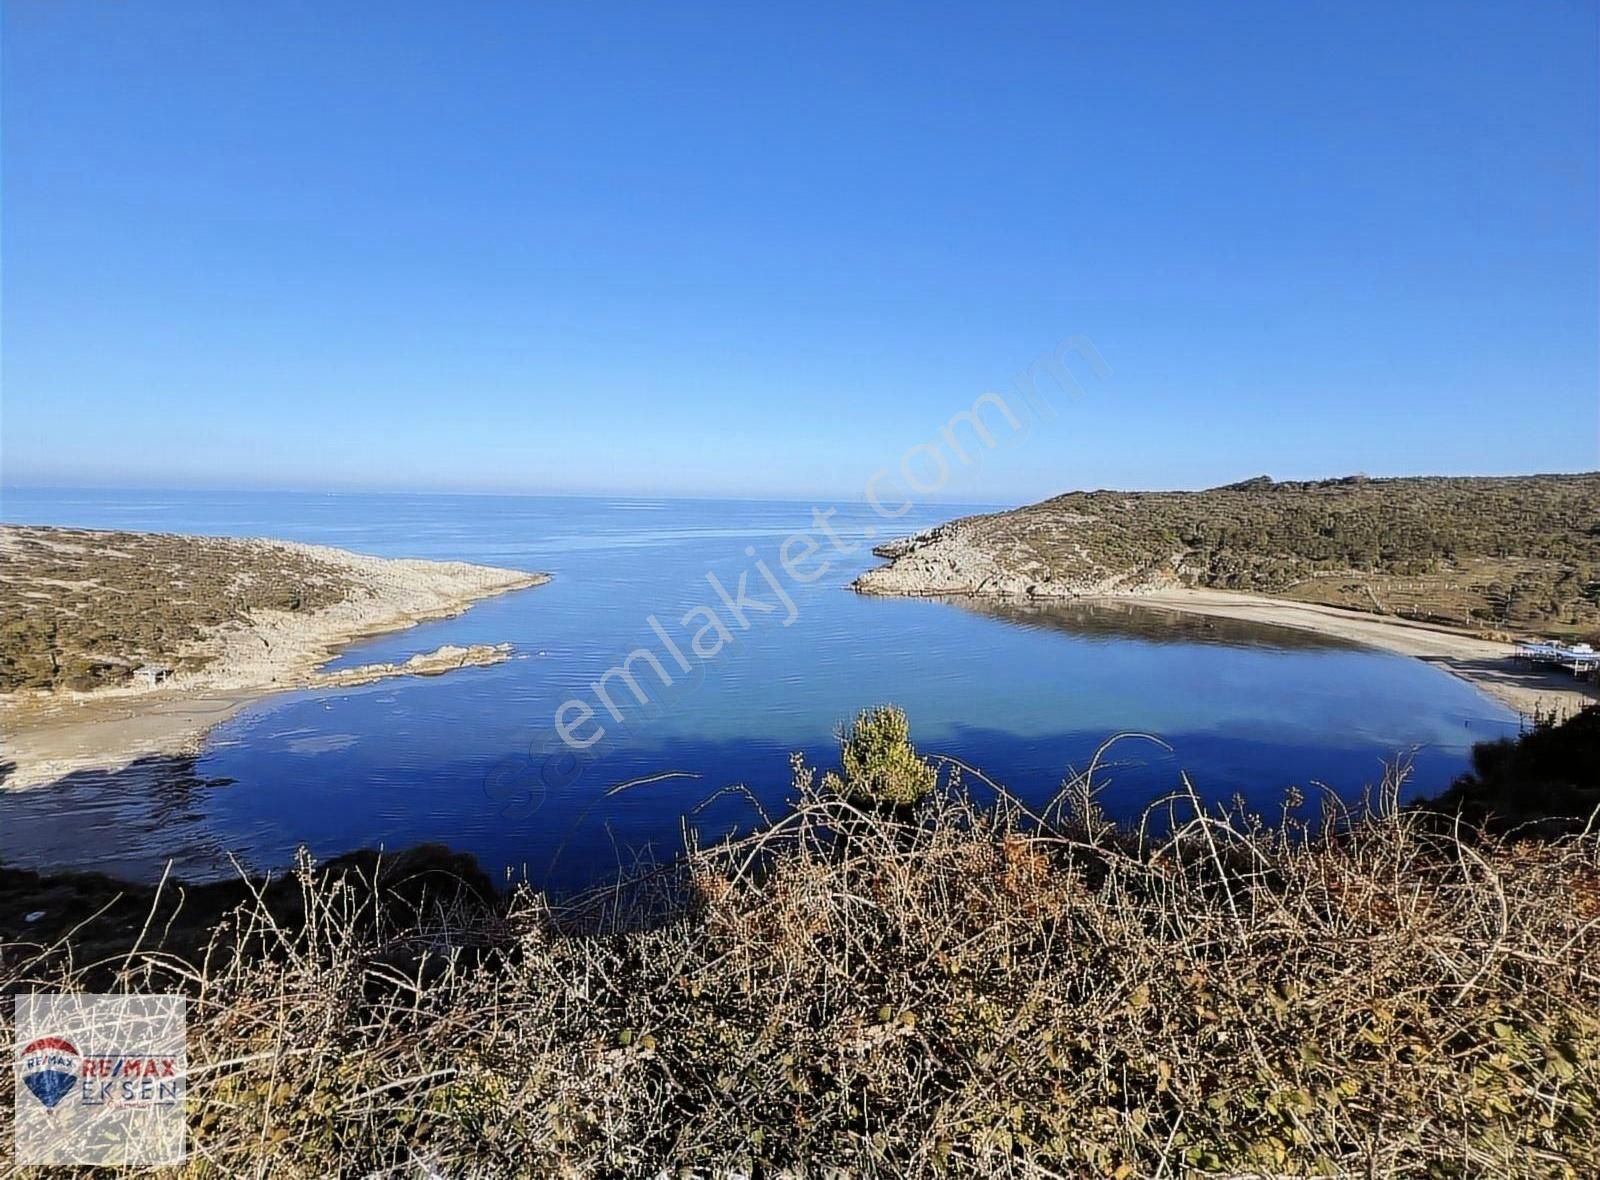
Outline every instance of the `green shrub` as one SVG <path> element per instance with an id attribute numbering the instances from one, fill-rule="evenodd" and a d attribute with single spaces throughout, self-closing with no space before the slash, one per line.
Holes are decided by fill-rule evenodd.
<path id="1" fill-rule="evenodd" d="M 934 787 L 937 775 L 936 769 L 919 755 L 909 741 L 909 722 L 903 710 L 893 706 L 882 706 L 861 712 L 841 740 L 842 781 L 836 774 L 827 776 L 825 784 L 850 801 L 860 805 L 904 807 L 915 804 Z"/>
<path id="2" fill-rule="evenodd" d="M 1419 802 L 1427 810 L 1499 833 L 1533 834 L 1537 832 L 1579 831 L 1589 825 L 1600 806 L 1600 706 L 1591 706 L 1560 725 L 1544 723 L 1517 738 L 1478 743 L 1472 750 L 1472 771 L 1462 776 L 1436 798 Z"/>

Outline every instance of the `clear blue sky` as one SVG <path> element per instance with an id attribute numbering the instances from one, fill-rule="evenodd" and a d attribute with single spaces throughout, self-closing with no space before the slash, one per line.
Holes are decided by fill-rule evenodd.
<path id="1" fill-rule="evenodd" d="M 1088 336 L 1114 370 L 1053 417 L 997 449 L 946 494 L 991 502 L 1027 500 L 1072 487 L 1199 487 L 1249 476 L 1517 472 L 1600 467 L 1597 377 L 1597 5 L 1590 0 L 1487 4 L 450 4 L 7 0 L 4 6 L 4 477 L 7 482 L 848 496 L 987 388 L 1007 392 L 1015 373 L 1069 334 Z"/>

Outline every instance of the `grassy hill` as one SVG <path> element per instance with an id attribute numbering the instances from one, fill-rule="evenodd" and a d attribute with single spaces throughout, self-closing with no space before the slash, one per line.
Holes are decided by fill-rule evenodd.
<path id="1" fill-rule="evenodd" d="M 1516 477 L 1368 479 L 1360 476 L 1309 482 L 1275 482 L 1265 477 L 1198 492 L 1074 492 L 1006 513 L 967 518 L 883 551 L 894 563 L 864 578 L 862 589 L 892 592 L 1104 593 L 1150 586 L 1188 585 L 1262 593 L 1360 610 L 1480 627 L 1574 635 L 1600 632 L 1600 473 Z"/>

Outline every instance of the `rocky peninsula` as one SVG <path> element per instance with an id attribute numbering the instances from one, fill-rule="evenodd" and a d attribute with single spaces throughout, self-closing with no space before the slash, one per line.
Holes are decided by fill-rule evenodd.
<path id="1" fill-rule="evenodd" d="M 461 613 L 481 598 L 544 584 L 545 574 L 453 562 L 387 559 L 326 547 L 279 541 L 0 525 L 0 730 L 5 738 L 0 767 L 4 787 L 36 786 L 83 768 L 115 769 L 147 755 L 191 753 L 211 728 L 263 694 L 295 688 L 348 687 L 395 675 L 430 675 L 509 659 L 508 644 L 447 647 L 400 662 L 318 672 L 320 667 L 353 641 Z"/>

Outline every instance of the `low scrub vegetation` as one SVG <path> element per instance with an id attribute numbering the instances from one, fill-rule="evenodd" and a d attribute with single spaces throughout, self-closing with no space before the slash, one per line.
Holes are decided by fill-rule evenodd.
<path id="1" fill-rule="evenodd" d="M 938 770 L 919 755 L 909 741 L 909 720 L 901 709 L 889 706 L 864 711 L 840 737 L 841 771 L 828 773 L 822 782 L 825 790 L 857 805 L 880 809 L 911 808 L 936 787 Z"/>
<path id="2" fill-rule="evenodd" d="M 1280 595 L 1349 608 L 1460 624 L 1584 635 L 1600 632 L 1600 473 L 1499 478 L 1342 479 L 1280 483 L 1264 477 L 1196 493 L 1074 492 L 1025 508 L 967 522 L 982 547 L 1041 577 L 1071 580 L 1112 575 Z"/>
<path id="3" fill-rule="evenodd" d="M 95 983 L 133 989 L 183 989 L 191 998 L 190 1175 L 407 1175 L 1560 1176 L 1600 1175 L 1600 840 L 1590 826 L 1541 842 L 1472 830 L 1428 811 L 1399 809 L 1392 782 L 1353 812 L 1330 799 L 1313 822 L 1206 808 L 1185 788 L 1130 831 L 1103 820 L 1090 777 L 1073 778 L 1047 809 L 1034 814 L 963 767 L 918 758 L 893 712 L 880 712 L 844 736 L 849 763 L 825 779 L 796 761 L 793 810 L 749 837 L 688 852 L 680 862 L 561 905 L 526 890 L 501 899 L 455 860 L 353 858 L 238 890 L 242 903 L 222 917 L 215 894 L 168 888 L 61 933 L 0 947 L 0 986 L 10 990 Z M 937 789 L 905 790 L 939 771 Z"/>
<path id="4" fill-rule="evenodd" d="M 334 565 L 303 555 L 246 541 L 153 534 L 5 526 L 0 543 L 0 691 L 65 688 L 83 690 L 126 682 L 140 663 L 155 662 L 184 667 L 202 667 L 209 657 L 195 646 L 213 629 L 259 609 L 309 611 L 344 600 L 353 591 L 349 579 Z"/>

